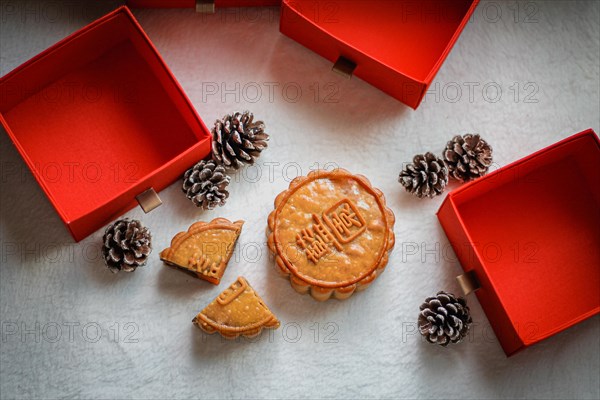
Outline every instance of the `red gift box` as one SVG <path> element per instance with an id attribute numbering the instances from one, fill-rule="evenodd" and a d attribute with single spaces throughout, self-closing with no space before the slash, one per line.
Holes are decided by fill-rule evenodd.
<path id="1" fill-rule="evenodd" d="M 473 271 L 480 285 L 476 294 L 505 352 L 509 356 L 522 349 L 542 340 L 600 312 L 600 140 L 592 130 L 587 130 L 559 142 L 461 187 L 447 195 L 438 213 L 439 220 L 465 272 Z"/>
<path id="2" fill-rule="evenodd" d="M 150 188 L 161 190 L 183 174 L 184 170 L 210 153 L 210 134 L 180 86 L 136 20 L 126 7 L 121 7 L 78 31 L 22 65 L 0 79 L 0 121 L 76 241 L 80 240 L 113 220 L 136 204 L 136 196 Z"/>
<path id="3" fill-rule="evenodd" d="M 345 70 L 354 68 L 353 74 L 375 86 L 397 99 L 416 109 L 420 103 L 433 79 L 476 7 L 478 0 L 425 0 L 421 1 L 357 0 L 350 1 L 334 0 L 283 0 L 280 27 L 281 32 L 324 57 L 333 62 L 341 59 Z"/>
<path id="4" fill-rule="evenodd" d="M 197 0 L 127 0 L 127 6 L 134 8 L 196 8 Z M 277 6 L 281 4 L 281 0 L 214 0 L 215 7 L 247 7 L 270 6 Z"/>

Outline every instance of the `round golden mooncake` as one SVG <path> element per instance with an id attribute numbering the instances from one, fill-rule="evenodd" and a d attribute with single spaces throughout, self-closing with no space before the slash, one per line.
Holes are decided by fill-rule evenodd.
<path id="1" fill-rule="evenodd" d="M 388 255 L 395 243 L 393 229 L 395 218 L 393 212 L 386 207 L 384 195 L 379 189 L 373 188 L 367 178 L 361 175 L 354 175 L 343 169 L 331 171 L 319 170 L 293 180 L 287 190 L 279 194 L 275 200 L 275 209 L 268 217 L 268 246 L 275 256 L 278 268 L 290 281 L 295 290 L 301 293 L 310 293 L 313 298 L 322 301 L 331 298 L 344 299 L 350 297 L 355 291 L 364 289 L 382 272 L 388 262 Z"/>

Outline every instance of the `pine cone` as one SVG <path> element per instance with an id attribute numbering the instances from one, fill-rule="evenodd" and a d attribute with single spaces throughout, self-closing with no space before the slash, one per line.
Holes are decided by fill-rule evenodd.
<path id="1" fill-rule="evenodd" d="M 425 155 L 416 155 L 413 160 L 413 163 L 406 165 L 399 175 L 399 181 L 409 193 L 414 193 L 418 198 L 427 197 L 432 198 L 442 193 L 448 182 L 448 170 L 443 160 L 437 157 L 431 152 L 427 152 Z"/>
<path id="2" fill-rule="evenodd" d="M 477 134 L 467 134 L 463 136 L 457 135 L 452 140 L 447 143 L 444 153 L 444 158 L 449 170 L 450 176 L 458 180 L 466 182 L 482 176 L 486 174 L 492 162 L 492 147 L 483 139 Z"/>
<path id="3" fill-rule="evenodd" d="M 450 343 L 458 343 L 467 335 L 472 321 L 468 307 L 465 300 L 461 297 L 456 297 L 452 294 L 440 290 L 435 297 L 428 297 L 420 307 L 420 313 L 418 319 L 418 325 L 420 333 L 431 343 L 446 346 Z"/>
<path id="4" fill-rule="evenodd" d="M 121 219 L 108 226 L 103 237 L 104 243 L 102 249 L 102 253 L 106 264 L 111 271 L 115 273 L 119 271 L 132 272 L 138 267 L 146 264 L 148 257 L 152 250 L 151 243 L 151 235 L 148 229 L 137 220 Z"/>
<path id="5" fill-rule="evenodd" d="M 256 158 L 260 156 L 261 151 L 268 147 L 267 142 L 270 136 L 264 132 L 265 126 L 262 121 L 253 122 L 253 114 L 247 111 L 241 113 L 237 112 L 232 115 L 227 115 L 221 120 L 217 120 L 212 131 L 213 140 L 212 143 L 212 149 L 213 159 L 226 166 L 227 168 L 238 169 L 245 164 L 253 164 Z"/>
<path id="6" fill-rule="evenodd" d="M 197 207 L 201 207 L 205 210 L 211 210 L 218 206 L 223 206 L 229 196 L 229 192 L 226 189 L 230 182 L 230 177 L 225 174 L 225 167 L 212 160 L 202 160 L 185 172 L 184 176 L 182 189 L 188 199 L 190 199 Z"/>

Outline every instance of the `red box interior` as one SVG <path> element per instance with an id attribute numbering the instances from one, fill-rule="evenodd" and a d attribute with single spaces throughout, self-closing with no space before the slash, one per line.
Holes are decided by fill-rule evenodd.
<path id="1" fill-rule="evenodd" d="M 474 268 L 483 287 L 477 293 L 492 324 L 504 324 L 508 320 L 514 329 L 511 335 L 499 328 L 496 333 L 508 355 L 600 312 L 600 143 L 597 136 L 590 130 L 574 136 L 452 192 L 440 210 L 439 217 L 460 259 L 465 272 Z M 456 221 L 460 223 L 466 239 L 472 248 L 470 255 L 466 253 L 461 238 L 454 233 Z M 444 209 L 451 206 L 457 217 L 455 221 L 445 215 Z"/>
<path id="2" fill-rule="evenodd" d="M 135 196 L 151 186 L 159 190 L 181 174 L 184 168 L 208 153 L 210 146 L 210 134 L 197 115 L 191 104 L 158 54 L 129 11 L 121 8 L 84 28 L 5 76 L 0 80 L 0 112 L 4 126 L 75 238 L 79 240 L 103 225 L 109 220 L 135 204 Z"/>
<path id="3" fill-rule="evenodd" d="M 434 0 L 412 1 L 366 0 L 341 1 L 321 0 L 284 0 L 283 5 L 281 31 L 333 62 L 341 55 L 350 59 L 358 65 L 353 74 L 364 79 L 414 108 L 418 106 L 428 85 L 430 84 L 477 4 L 478 0 L 460 0 L 446 1 Z"/>

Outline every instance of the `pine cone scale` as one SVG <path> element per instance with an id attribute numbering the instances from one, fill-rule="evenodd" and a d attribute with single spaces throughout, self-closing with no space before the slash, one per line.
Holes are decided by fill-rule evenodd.
<path id="1" fill-rule="evenodd" d="M 240 144 L 244 146 L 247 150 L 254 150 L 256 149 L 253 143 L 246 139 L 243 139 Z"/>
<path id="2" fill-rule="evenodd" d="M 113 248 L 112 247 L 109 251 L 108 256 L 109 254 L 110 259 L 113 263 L 117 263 L 120 259 L 120 257 L 116 250 Z"/>
<path id="3" fill-rule="evenodd" d="M 234 131 L 230 138 L 233 142 L 234 143 L 240 145 L 243 143 L 242 138 L 239 132 L 238 131 Z"/>
<path id="4" fill-rule="evenodd" d="M 430 173 L 429 176 L 429 180 L 434 187 L 437 185 L 438 181 L 438 175 L 435 173 Z"/>
<path id="5" fill-rule="evenodd" d="M 217 171 L 213 173 L 212 177 L 210 177 L 210 181 L 214 184 L 218 184 L 225 179 L 225 175 L 222 173 L 218 171 Z M 208 178 L 206 176 L 202 178 L 204 179 Z"/>
<path id="6" fill-rule="evenodd" d="M 252 162 L 253 158 L 247 153 L 243 150 L 239 149 L 238 152 L 237 156 L 239 160 L 240 158 L 249 162 L 250 163 Z"/>
<path id="7" fill-rule="evenodd" d="M 124 262 L 129 265 L 133 265 L 135 261 L 135 256 L 130 252 L 125 252 L 124 255 Z"/>

